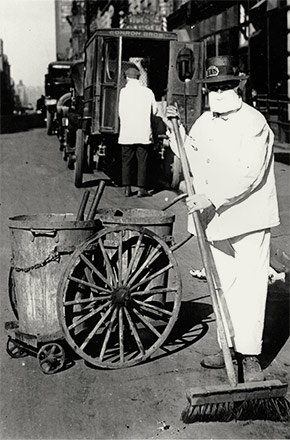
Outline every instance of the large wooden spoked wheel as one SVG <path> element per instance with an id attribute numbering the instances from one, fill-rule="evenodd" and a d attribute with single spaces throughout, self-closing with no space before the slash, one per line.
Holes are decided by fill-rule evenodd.
<path id="1" fill-rule="evenodd" d="M 156 234 L 144 228 L 136 226 L 116 226 L 104 228 L 74 252 L 60 279 L 58 290 L 58 316 L 67 341 L 76 353 L 90 364 L 104 368 L 121 368 L 135 365 L 150 357 L 165 341 L 177 320 L 181 302 L 181 281 L 176 260 L 167 244 Z"/>

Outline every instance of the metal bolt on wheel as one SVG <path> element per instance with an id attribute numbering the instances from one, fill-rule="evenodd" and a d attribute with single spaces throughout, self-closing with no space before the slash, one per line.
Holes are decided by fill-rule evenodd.
<path id="1" fill-rule="evenodd" d="M 162 345 L 172 329 L 178 316 L 181 300 L 181 282 L 176 260 L 167 244 L 153 232 L 138 226 L 117 226 L 103 229 L 75 251 L 61 277 L 58 290 L 58 315 L 67 341 L 78 355 L 91 364 L 104 368 L 122 368 L 137 364 L 148 358 Z"/>
<path id="2" fill-rule="evenodd" d="M 64 365 L 65 361 L 65 354 L 64 350 L 60 344 L 54 343 L 49 343 L 42 346 L 39 351 L 37 355 L 38 360 L 41 371 L 46 374 L 53 374 L 61 370 Z"/>

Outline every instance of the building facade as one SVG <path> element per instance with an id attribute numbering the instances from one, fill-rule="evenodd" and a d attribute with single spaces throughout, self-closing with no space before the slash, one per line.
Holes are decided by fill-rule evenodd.
<path id="1" fill-rule="evenodd" d="M 264 113 L 275 133 L 277 141 L 285 143 L 290 143 L 290 135 L 289 130 L 290 122 L 290 0 L 251 0 L 241 1 L 197 0 L 183 1 L 174 1 L 174 12 L 167 17 L 168 29 L 178 32 L 190 41 L 204 42 L 205 57 L 227 54 L 232 54 L 238 57 L 241 71 L 250 75 L 250 79 L 247 83 L 245 96 L 246 100 L 256 106 Z"/>
<path id="2" fill-rule="evenodd" d="M 84 48 L 85 43 L 88 37 L 88 29 L 86 17 L 87 12 L 87 8 L 89 8 L 89 2 L 81 1 L 72 1 L 71 6 L 71 12 L 70 16 L 68 20 L 71 26 L 71 50 L 69 60 L 77 60 L 83 58 Z"/>
<path id="3" fill-rule="evenodd" d="M 69 17 L 71 16 L 72 2 L 71 0 L 55 0 L 55 15 L 56 43 L 56 47 L 57 61 L 69 60 L 72 55 L 72 49 L 71 40 L 72 36 L 71 29 L 71 25 L 69 21 Z"/>
<path id="4" fill-rule="evenodd" d="M 10 74 L 10 66 L 7 55 L 4 52 L 4 46 L 3 41 L 4 40 L 0 39 L 0 116 L 5 115 L 9 115 L 13 113 L 15 107 L 14 102 L 15 91 L 14 90 L 14 84 Z"/>
<path id="5" fill-rule="evenodd" d="M 70 59 L 82 59 L 85 42 L 96 29 L 115 27 L 175 31 L 178 35 L 178 40 L 186 42 L 203 42 L 205 57 L 232 53 L 238 57 L 241 71 L 251 76 L 245 88 L 245 99 L 263 112 L 272 126 L 279 141 L 289 143 L 290 97 L 290 0 L 134 0 L 93 0 L 81 1 L 55 0 L 59 7 L 70 4 L 69 21 L 71 26 L 70 30 L 71 46 Z M 66 9 L 60 9 L 58 15 L 63 23 Z"/>

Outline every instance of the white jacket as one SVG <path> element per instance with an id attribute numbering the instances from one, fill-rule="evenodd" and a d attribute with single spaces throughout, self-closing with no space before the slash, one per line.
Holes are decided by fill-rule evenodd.
<path id="1" fill-rule="evenodd" d="M 216 208 L 215 215 L 209 223 L 206 230 L 208 239 L 212 241 L 225 239 L 251 232 L 276 226 L 279 224 L 278 206 L 274 173 L 273 134 L 262 114 L 243 102 L 241 108 L 236 112 L 230 113 L 226 118 L 214 117 L 212 112 L 206 112 L 199 117 L 192 127 L 188 136 L 183 132 L 185 139 L 185 148 L 194 181 L 195 192 L 206 195 Z M 174 135 L 170 135 L 170 144 L 174 153 L 178 154 Z"/>
<path id="2" fill-rule="evenodd" d="M 151 114 L 157 114 L 157 107 L 154 95 L 151 89 L 141 85 L 141 83 L 136 79 L 130 79 L 125 87 L 120 91 L 119 106 L 120 131 L 118 140 L 119 144 L 148 144 L 152 142 L 151 119 Z"/>

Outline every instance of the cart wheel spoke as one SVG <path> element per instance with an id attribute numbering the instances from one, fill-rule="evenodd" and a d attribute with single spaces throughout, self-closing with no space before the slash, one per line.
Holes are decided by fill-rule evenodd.
<path id="1" fill-rule="evenodd" d="M 120 231 L 119 234 L 119 238 L 118 255 L 119 266 L 118 269 L 118 286 L 121 286 L 122 282 L 122 278 L 123 266 L 122 262 L 123 252 L 123 231 Z"/>
<path id="2" fill-rule="evenodd" d="M 57 360 L 62 359 L 62 353 L 55 353 L 54 355 Z"/>
<path id="3" fill-rule="evenodd" d="M 128 311 L 125 309 L 126 318 L 127 318 L 129 325 L 136 342 L 141 354 L 143 355 L 145 354 L 145 350 L 143 345 L 140 339 L 137 329 L 134 324 Z"/>
<path id="4" fill-rule="evenodd" d="M 97 292 L 100 293 L 104 292 L 105 293 L 110 293 L 110 290 L 105 289 L 102 287 L 91 283 L 81 279 L 77 278 L 73 276 L 69 276 L 69 280 L 73 281 L 84 286 L 86 286 L 92 289 L 92 290 Z"/>
<path id="5" fill-rule="evenodd" d="M 132 284 L 144 269 L 148 269 L 149 266 L 161 255 L 160 251 L 161 245 L 158 245 L 156 249 L 152 250 L 154 251 L 148 255 L 146 259 L 141 266 L 128 281 L 128 285 L 131 286 Z"/>
<path id="6" fill-rule="evenodd" d="M 173 265 L 169 264 L 167 266 L 161 269 L 155 273 L 150 276 L 146 277 L 146 275 L 145 274 L 145 278 L 133 286 L 131 286 L 132 291 L 133 290 L 137 288 L 138 288 L 145 283 L 149 283 L 148 282 L 153 280 L 157 277 L 169 271 L 170 268 L 172 268 L 172 266 Z"/>
<path id="7" fill-rule="evenodd" d="M 123 312 L 123 308 L 121 307 L 120 306 L 118 315 L 119 323 L 119 337 L 120 355 L 120 362 L 123 363 L 124 363 L 124 329 Z"/>
<path id="8" fill-rule="evenodd" d="M 85 255 L 81 254 L 80 256 L 81 258 L 94 273 L 107 285 L 111 285 L 110 284 L 109 280 L 105 278 L 102 274 L 91 262 L 91 261 L 86 258 Z"/>
<path id="9" fill-rule="evenodd" d="M 109 339 L 112 332 L 112 328 L 116 317 L 117 311 L 117 309 L 115 308 L 112 314 L 110 322 L 107 330 L 105 336 L 101 351 L 99 357 L 101 361 L 103 360 Z"/>
<path id="10" fill-rule="evenodd" d="M 139 296 L 143 296 L 143 295 L 148 297 L 157 294 L 164 294 L 168 293 L 177 292 L 178 289 L 176 288 L 156 288 L 158 289 L 151 288 L 153 289 L 142 290 L 130 291 L 131 296 L 135 299 L 135 297 Z"/>
<path id="11" fill-rule="evenodd" d="M 91 312 L 86 315 L 72 324 L 68 327 L 69 330 L 73 329 L 86 321 L 95 315 L 100 312 L 106 307 L 110 304 L 110 301 L 107 302 Z"/>
<path id="12" fill-rule="evenodd" d="M 116 280 L 111 263 L 108 255 L 103 243 L 102 239 L 99 239 L 98 242 L 99 245 L 106 265 L 107 273 L 111 279 L 111 284 L 114 286 L 112 287 L 116 287 Z"/>
<path id="13" fill-rule="evenodd" d="M 163 314 L 170 316 L 172 316 L 172 312 L 169 311 L 163 308 L 156 306 L 152 304 L 140 301 L 139 301 L 135 299 L 135 303 L 137 303 L 140 307 L 141 308 L 147 309 L 158 312 L 160 315 L 160 313 Z"/>
<path id="14" fill-rule="evenodd" d="M 101 326 L 111 312 L 112 311 L 112 307 L 110 307 L 101 318 L 90 333 L 88 335 L 80 347 L 83 351 L 84 349 L 96 333 L 97 331 Z"/>
<path id="15" fill-rule="evenodd" d="M 64 269 L 59 283 L 58 294 L 58 315 L 67 342 L 78 355 L 89 363 L 102 368 L 121 368 L 135 365 L 149 358 L 165 341 L 176 321 L 181 302 L 181 282 L 176 260 L 168 245 L 153 232 L 138 226 L 121 225 L 106 227 L 78 247 L 71 256 L 67 265 Z"/>
<path id="16" fill-rule="evenodd" d="M 87 299 L 79 299 L 75 300 L 67 301 L 64 302 L 64 306 L 69 306 L 82 304 L 93 303 L 91 304 L 98 302 L 110 299 L 111 297 L 111 295 L 103 295 L 98 298 L 93 296 L 89 296 L 91 297 Z"/>
<path id="17" fill-rule="evenodd" d="M 144 234 L 143 230 L 139 237 L 135 248 L 134 251 L 133 257 L 131 259 L 127 269 L 124 275 L 124 278 L 123 283 L 126 284 L 134 266 L 134 264 L 136 268 L 138 262 L 137 257 L 139 253 L 140 247 L 141 246 L 144 235 Z M 139 257 L 140 259 L 140 256 Z"/>
<path id="18" fill-rule="evenodd" d="M 133 311 L 134 314 L 143 322 L 145 326 L 151 330 L 152 332 L 153 333 L 159 338 L 161 335 L 158 331 L 154 326 L 154 325 L 150 323 L 150 321 L 145 318 L 145 317 L 140 314 L 136 308 L 134 308 Z"/>

